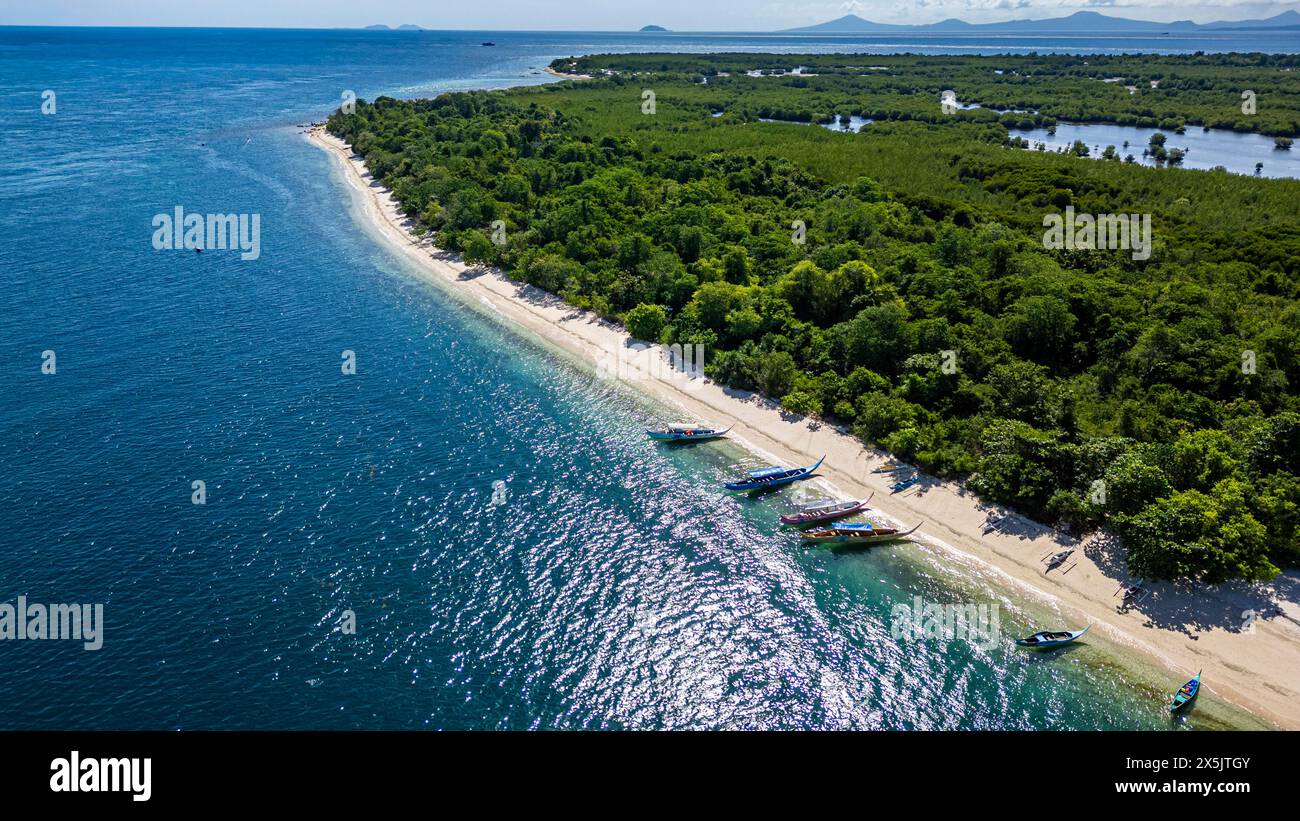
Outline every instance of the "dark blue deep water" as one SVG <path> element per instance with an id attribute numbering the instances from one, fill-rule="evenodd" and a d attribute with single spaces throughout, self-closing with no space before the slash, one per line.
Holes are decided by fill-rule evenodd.
<path id="1" fill-rule="evenodd" d="M 755 504 L 720 501 L 714 487 L 744 455 L 726 445 L 669 453 L 645 440 L 640 428 L 671 415 L 592 377 L 418 280 L 359 227 L 329 158 L 299 136 L 297 124 L 325 116 L 347 88 L 366 98 L 543 81 L 550 58 L 593 51 L 663 48 L 663 39 L 631 35 L 492 34 L 496 49 L 479 47 L 483 34 L 390 34 L 314 31 L 0 29 L 0 294 L 0 601 L 104 603 L 104 648 L 85 652 L 77 642 L 0 641 L 0 728 L 1092 728 L 1164 726 L 1163 697 L 1110 664 L 1096 644 L 1054 658 L 889 637 L 889 608 L 918 594 L 937 601 L 998 600 L 977 582 L 959 591 L 921 546 L 842 556 L 803 549 L 776 534 L 775 517 L 787 499 Z M 246 262 L 231 252 L 154 251 L 152 218 L 180 206 L 193 211 L 260 214 L 261 257 Z M 845 40 L 695 37 L 673 40 L 676 48 L 847 49 Z M 1028 619 L 1004 607 L 1003 629 L 1024 630 Z M 343 610 L 356 612 L 356 636 L 335 629 Z M 358 373 L 341 374 L 341 351 L 357 352 Z M 207 504 L 191 504 L 192 481 L 206 482 Z M 493 482 L 505 482 L 508 502 L 492 506 Z M 56 114 L 41 114 L 43 91 L 55 92 Z M 40 372 L 45 350 L 57 355 L 57 373 Z"/>

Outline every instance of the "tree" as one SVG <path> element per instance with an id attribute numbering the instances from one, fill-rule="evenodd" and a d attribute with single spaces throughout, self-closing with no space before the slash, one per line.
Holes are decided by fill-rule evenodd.
<path id="1" fill-rule="evenodd" d="M 910 352 L 910 330 L 908 326 L 906 311 L 901 305 L 891 303 L 864 309 L 852 320 L 836 327 L 837 339 L 849 367 L 863 366 L 879 373 L 893 374 L 898 372 L 898 367 Z"/>
<path id="2" fill-rule="evenodd" d="M 1029 296 L 1018 299 L 1004 319 L 1006 339 L 1021 356 L 1045 364 L 1065 364 L 1068 360 L 1074 345 L 1076 320 L 1067 303 L 1055 296 Z"/>
<path id="3" fill-rule="evenodd" d="M 572 280 L 575 284 L 585 269 L 579 264 L 555 254 L 540 254 L 524 266 L 524 280 L 551 293 L 558 293 L 566 289 Z"/>
<path id="4" fill-rule="evenodd" d="M 821 400 L 815 395 L 806 391 L 794 390 L 780 399 L 782 408 L 792 413 L 804 415 L 817 415 L 821 414 L 823 407 Z"/>
<path id="5" fill-rule="evenodd" d="M 780 397 L 790 392 L 799 370 L 792 356 L 783 350 L 756 354 L 751 363 L 751 368 L 754 382 L 762 393 L 770 397 Z"/>
<path id="6" fill-rule="evenodd" d="M 731 248 L 724 255 L 722 260 L 724 275 L 727 282 L 738 285 L 744 285 L 749 283 L 749 261 L 748 256 L 742 248 Z"/>
<path id="7" fill-rule="evenodd" d="M 988 379 L 989 396 L 994 412 L 1001 416 L 1035 425 L 1047 425 L 1050 421 L 1049 391 L 1046 369 L 1031 362 L 1017 360 L 995 366 L 990 372 Z"/>
<path id="8" fill-rule="evenodd" d="M 626 314 L 625 323 L 629 333 L 635 338 L 651 342 L 658 342 L 663 330 L 667 323 L 667 315 L 662 306 L 650 304 L 639 304 Z"/>
<path id="9" fill-rule="evenodd" d="M 472 228 L 481 228 L 489 224 L 496 216 L 496 206 L 482 189 L 472 188 L 459 191 L 454 194 L 447 208 L 447 222 L 451 228 L 460 230 Z"/>
<path id="10" fill-rule="evenodd" d="M 1248 485 L 1236 480 L 1225 480 L 1217 485 L 1209 495 L 1195 490 L 1181 492 L 1154 502 L 1135 515 L 1119 518 L 1117 528 L 1127 549 L 1129 571 L 1137 577 L 1154 579 L 1185 579 L 1216 584 L 1236 577 L 1252 581 L 1269 581 L 1281 571 L 1268 557 L 1268 534 L 1264 526 L 1253 516 L 1247 503 Z"/>
<path id="11" fill-rule="evenodd" d="M 778 294 L 791 304 L 797 317 L 806 321 L 821 322 L 830 311 L 835 297 L 830 276 L 811 261 L 806 260 L 798 263 L 791 271 L 776 284 Z"/>
<path id="12" fill-rule="evenodd" d="M 507 202 L 522 204 L 526 204 L 531 193 L 527 179 L 518 174 L 505 174 L 497 179 L 495 190 L 497 199 Z"/>
<path id="13" fill-rule="evenodd" d="M 1237 445 L 1230 434 L 1221 430 L 1209 430 L 1183 431 L 1168 449 L 1167 457 L 1163 461 L 1163 472 L 1179 490 L 1194 489 L 1208 490 L 1218 482 L 1237 473 L 1240 465 Z"/>
<path id="14" fill-rule="evenodd" d="M 1136 452 L 1129 451 L 1116 458 L 1106 469 L 1103 477 L 1104 507 L 1109 515 L 1135 513 L 1153 501 L 1166 496 L 1171 492 L 1171 486 L 1163 471 L 1158 467 L 1147 462 Z"/>
<path id="15" fill-rule="evenodd" d="M 683 226 L 678 233 L 676 246 L 677 251 L 683 262 L 692 263 L 699 259 L 704 243 L 704 232 L 696 226 Z"/>
<path id="16" fill-rule="evenodd" d="M 1247 446 L 1247 457 L 1253 469 L 1263 474 L 1285 471 L 1294 475 L 1300 475 L 1300 413 L 1284 412 L 1268 420 L 1253 431 Z"/>
<path id="17" fill-rule="evenodd" d="M 726 330 L 726 318 L 729 313 L 742 306 L 744 299 L 744 290 L 727 282 L 706 282 L 698 288 L 691 303 L 702 326 L 720 334 Z"/>
<path id="18" fill-rule="evenodd" d="M 469 230 L 458 235 L 461 257 L 468 263 L 493 263 L 497 257 L 497 248 L 483 232 L 474 230 Z"/>

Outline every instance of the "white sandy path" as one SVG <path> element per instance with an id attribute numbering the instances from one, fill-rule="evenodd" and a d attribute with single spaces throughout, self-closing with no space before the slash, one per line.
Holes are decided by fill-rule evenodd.
<path id="1" fill-rule="evenodd" d="M 733 424 L 732 438 L 781 464 L 810 464 L 827 455 L 820 473 L 838 490 L 857 498 L 875 491 L 872 507 L 899 523 L 925 522 L 919 533 L 924 543 L 953 557 L 982 562 L 1013 585 L 1053 605 L 1070 625 L 1089 623 L 1169 669 L 1169 691 L 1202 668 L 1206 690 L 1286 729 L 1300 729 L 1300 574 L 1288 573 L 1266 588 L 1227 584 L 1213 588 L 1152 585 L 1153 594 L 1136 610 L 1118 613 L 1116 591 L 1124 570 L 1101 540 L 1090 541 L 1074 553 L 1079 563 L 1067 572 L 1045 573 L 1041 558 L 1070 544 L 1047 529 L 1016 516 L 1000 533 L 982 534 L 987 510 L 957 483 L 926 479 L 924 487 L 891 497 L 888 476 L 870 472 L 888 456 L 829 426 L 791 417 L 770 402 L 708 382 L 686 380 L 647 365 L 652 354 L 643 354 L 641 378 L 626 382 L 664 404 L 681 409 L 683 419 Z M 504 318 L 595 366 L 625 348 L 630 337 L 620 328 L 530 286 L 514 282 L 496 269 L 471 268 L 410 233 L 410 224 L 386 189 L 374 181 L 347 144 L 316 126 L 307 136 L 338 161 L 373 227 L 436 282 L 475 297 Z M 1248 630 L 1241 630 L 1247 609 L 1259 613 Z"/>

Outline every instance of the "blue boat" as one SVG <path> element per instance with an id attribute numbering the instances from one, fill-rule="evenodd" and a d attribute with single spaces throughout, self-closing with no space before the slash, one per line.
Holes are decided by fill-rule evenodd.
<path id="1" fill-rule="evenodd" d="M 918 483 L 920 480 L 918 476 L 913 476 L 911 477 L 897 482 L 891 486 L 891 494 L 900 492 L 909 488 Z"/>
<path id="2" fill-rule="evenodd" d="M 1197 675 L 1186 683 L 1173 697 L 1168 711 L 1172 714 L 1178 713 L 1192 703 L 1196 698 L 1199 693 L 1201 674 L 1199 670 Z"/>
<path id="3" fill-rule="evenodd" d="M 725 484 L 726 489 L 732 491 L 744 491 L 761 490 L 783 486 L 799 480 L 810 478 L 816 470 L 823 463 L 825 455 L 816 464 L 806 467 L 789 469 L 777 466 L 747 472 L 747 478 L 731 482 Z"/>

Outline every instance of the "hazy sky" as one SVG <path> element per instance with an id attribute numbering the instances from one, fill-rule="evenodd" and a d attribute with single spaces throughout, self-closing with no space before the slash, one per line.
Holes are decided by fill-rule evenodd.
<path id="1" fill-rule="evenodd" d="M 655 23 L 676 30 L 721 31 L 770 30 L 817 23 L 851 12 L 878 22 L 922 23 L 957 17 L 973 22 L 1060 16 L 1084 9 L 1111 15 L 1163 21 L 1190 19 L 1198 22 L 1265 17 L 1300 7 L 1300 0 L 1069 0 L 709 0 L 488 0 L 484 2 L 450 2 L 443 0 L 95 0 L 0 0 L 0 24 L 330 27 L 412 23 L 428 28 L 514 30 L 628 30 Z"/>

